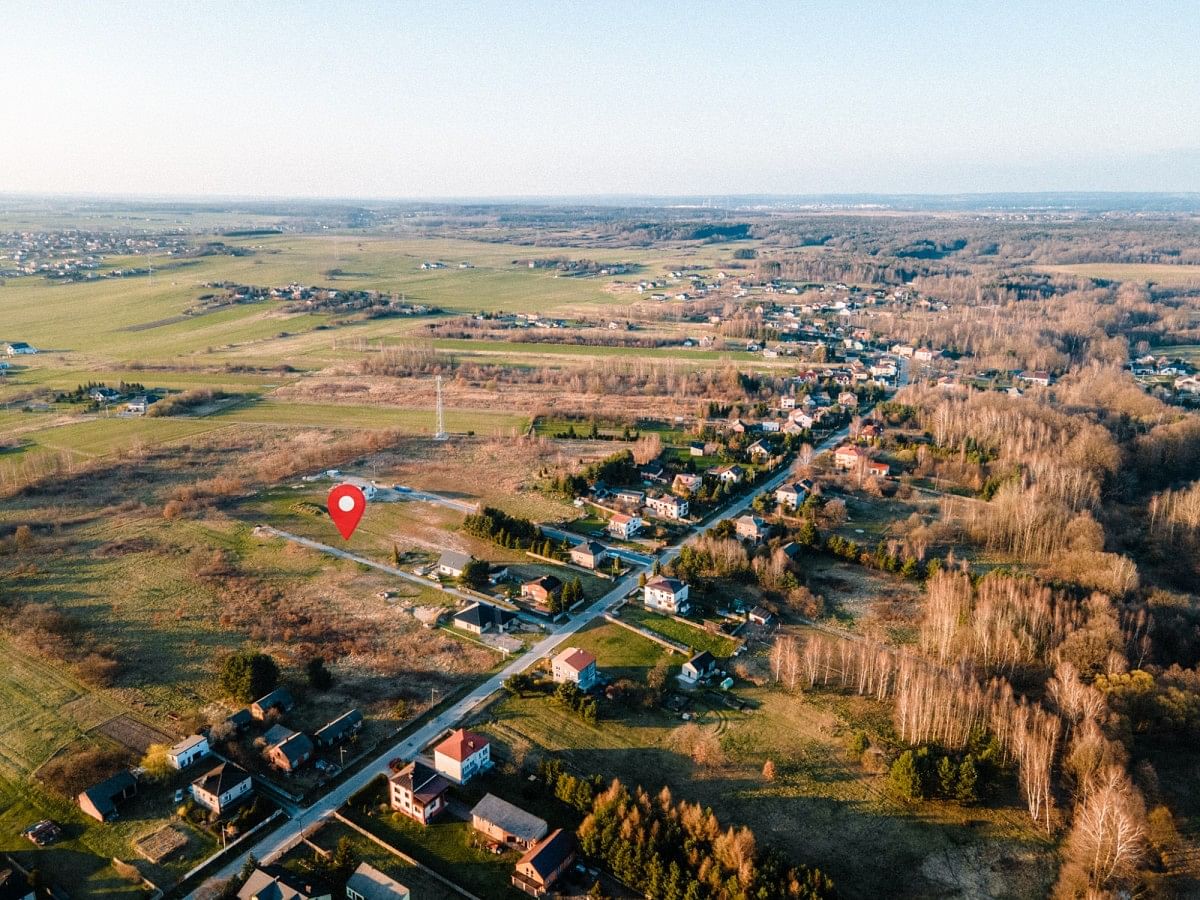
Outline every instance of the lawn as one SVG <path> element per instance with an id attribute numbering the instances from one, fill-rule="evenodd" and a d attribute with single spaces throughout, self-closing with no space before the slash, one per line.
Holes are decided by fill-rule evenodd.
<path id="1" fill-rule="evenodd" d="M 461 900 L 461 894 L 449 888 L 425 871 L 388 851 L 345 824 L 336 820 L 331 820 L 308 838 L 309 842 L 329 852 L 333 852 L 343 838 L 349 842 L 357 861 L 367 863 L 408 888 L 417 900 Z M 290 868 L 299 868 L 304 871 L 301 860 L 307 861 L 314 855 L 314 851 L 301 844 L 284 857 L 283 864 Z"/>
<path id="2" fill-rule="evenodd" d="M 416 435 L 432 435 L 436 429 L 436 415 L 433 409 L 404 409 L 382 406 L 355 406 L 339 404 L 286 403 L 277 399 L 268 398 L 234 407 L 214 414 L 202 420 L 214 423 L 236 423 L 297 427 L 388 429 Z M 498 410 L 478 410 L 446 409 L 445 414 L 446 429 L 453 433 L 473 432 L 483 435 L 520 433 L 528 427 L 528 418 Z"/>
<path id="3" fill-rule="evenodd" d="M 689 647 L 695 652 L 707 651 L 720 659 L 729 658 L 737 646 L 737 642 L 731 638 L 711 632 L 698 625 L 686 624 L 670 617 L 647 609 L 637 603 L 629 603 L 620 610 L 620 617 L 624 620 L 676 642 Z"/>
<path id="4" fill-rule="evenodd" d="M 380 810 L 387 801 L 387 783 L 381 776 L 349 800 L 342 813 L 392 846 L 412 856 L 447 879 L 488 900 L 515 899 L 525 896 L 510 885 L 510 874 L 519 853 L 494 854 L 474 845 L 474 831 L 468 822 L 458 820 L 445 813 L 429 826 L 422 826 L 398 813 Z"/>
<path id="5" fill-rule="evenodd" d="M 1172 287 L 1200 286 L 1200 265 L 1181 265 L 1138 263 L 1086 263 L 1078 264 L 1047 266 L 1038 266 L 1040 270 L 1108 281 L 1122 281 L 1149 282 Z"/>
<path id="6" fill-rule="evenodd" d="M 504 697 L 482 712 L 476 726 L 495 739 L 494 757 L 528 764 L 544 753 L 556 754 L 577 774 L 597 773 L 646 787 L 652 793 L 667 785 L 676 799 L 712 807 L 723 824 L 750 825 L 761 844 L 779 847 L 793 861 L 816 865 L 832 875 L 842 897 L 954 896 L 960 867 L 965 881 L 978 880 L 963 895 L 1009 897 L 1044 896 L 1053 877 L 1052 848 L 1032 830 L 1027 816 L 1007 789 L 997 806 L 964 808 L 948 803 L 907 804 L 891 799 L 883 772 L 859 762 L 847 751 L 847 739 L 856 730 L 865 728 L 874 745 L 893 746 L 888 707 L 862 698 L 817 692 L 793 695 L 766 687 L 737 690 L 752 707 L 742 712 L 727 709 L 707 694 L 697 695 L 692 705 L 693 722 L 717 736 L 725 761 L 709 765 L 695 764 L 678 743 L 679 716 L 658 710 L 630 710 L 605 703 L 597 726 L 589 726 L 548 696 Z M 622 668 L 585 632 L 580 643 L 598 652 L 601 668 L 637 678 L 657 651 L 631 648 L 636 664 Z M 775 764 L 776 779 L 767 782 L 760 773 L 768 758 Z M 603 643 L 626 644 L 624 637 L 608 635 Z"/>

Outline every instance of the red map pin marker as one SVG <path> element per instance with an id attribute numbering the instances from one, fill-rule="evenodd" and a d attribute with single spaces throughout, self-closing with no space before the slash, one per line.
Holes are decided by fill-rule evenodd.
<path id="1" fill-rule="evenodd" d="M 342 484 L 333 488 L 328 495 L 327 508 L 330 516 L 343 538 L 348 540 L 354 532 L 364 513 L 366 505 L 366 499 L 362 490 L 351 484 Z"/>

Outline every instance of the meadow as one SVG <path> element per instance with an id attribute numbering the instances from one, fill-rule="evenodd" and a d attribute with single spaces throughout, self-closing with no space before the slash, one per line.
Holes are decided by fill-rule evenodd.
<path id="1" fill-rule="evenodd" d="M 926 802 L 914 808 L 888 794 L 885 773 L 869 759 L 860 762 L 847 748 L 849 737 L 861 729 L 878 748 L 896 746 L 886 705 L 825 691 L 796 694 L 739 683 L 733 691 L 751 705 L 744 711 L 734 711 L 700 693 L 692 700 L 693 721 L 718 739 L 722 760 L 713 764 L 696 764 L 680 743 L 682 722 L 677 715 L 657 710 L 630 710 L 605 703 L 599 723 L 592 727 L 547 696 L 504 697 L 484 711 L 477 726 L 500 743 L 494 754 L 503 760 L 530 761 L 545 753 L 557 755 L 573 772 L 617 777 L 653 791 L 669 785 L 674 798 L 712 807 L 723 824 L 748 824 L 761 842 L 782 848 L 791 859 L 820 867 L 834 877 L 840 895 L 854 898 L 893 895 L 1022 897 L 1043 895 L 1053 877 L 1051 846 L 1036 834 L 1010 788 L 988 805 L 962 807 L 952 803 Z M 593 624 L 573 641 L 596 654 L 601 672 L 640 681 L 660 658 L 683 662 L 653 643 L 612 624 Z M 768 758 L 775 766 L 776 778 L 767 781 L 761 772 Z"/>
<path id="2" fill-rule="evenodd" d="M 1189 287 L 1200 286 L 1200 266 L 1147 263 L 1084 263 L 1065 265 L 1038 266 L 1038 270 L 1060 274 L 1072 275 L 1106 281 L 1122 281 L 1152 283 L 1168 287 Z"/>

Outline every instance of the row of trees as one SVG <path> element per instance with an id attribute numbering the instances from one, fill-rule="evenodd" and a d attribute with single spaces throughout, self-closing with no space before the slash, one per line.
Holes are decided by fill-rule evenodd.
<path id="1" fill-rule="evenodd" d="M 516 549 L 530 549 L 544 542 L 544 537 L 539 527 L 528 519 L 512 516 L 499 509 L 492 507 L 484 507 L 479 513 L 467 515 L 464 519 L 463 528 L 466 532 L 480 538 L 493 541 L 501 546 Z"/>
<path id="2" fill-rule="evenodd" d="M 676 803 L 666 787 L 653 798 L 641 788 L 629 789 L 616 780 L 594 799 L 593 807 L 577 831 L 583 853 L 602 861 L 615 876 L 633 888 L 661 900 L 776 900 L 833 896 L 833 883 L 822 872 L 805 866 L 789 866 L 772 852 L 761 851 L 750 829 L 722 828 L 712 811 L 684 802 Z"/>

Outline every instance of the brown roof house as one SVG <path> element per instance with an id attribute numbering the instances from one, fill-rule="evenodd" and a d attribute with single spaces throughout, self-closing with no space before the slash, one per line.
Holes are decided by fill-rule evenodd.
<path id="1" fill-rule="evenodd" d="M 308 736 L 279 725 L 269 729 L 265 736 L 268 746 L 264 755 L 273 766 L 286 773 L 294 772 L 306 763 L 312 756 L 314 748 L 313 742 Z"/>
<path id="2" fill-rule="evenodd" d="M 569 868 L 576 856 L 575 844 L 569 833 L 561 829 L 557 829 L 547 837 L 531 848 L 518 860 L 512 878 L 512 884 L 527 894 L 537 898 L 546 896 L 557 879 Z"/>
<path id="3" fill-rule="evenodd" d="M 596 682 L 598 675 L 596 657 L 591 653 L 578 647 L 568 647 L 552 658 L 552 676 L 554 681 L 558 683 L 570 682 L 576 684 L 580 690 L 589 691 Z"/>
<path id="4" fill-rule="evenodd" d="M 413 761 L 389 779 L 390 805 L 395 810 L 411 818 L 425 826 L 436 817 L 446 805 L 445 794 L 451 788 L 451 783 L 427 765 Z"/>

